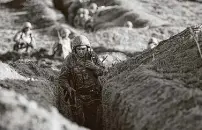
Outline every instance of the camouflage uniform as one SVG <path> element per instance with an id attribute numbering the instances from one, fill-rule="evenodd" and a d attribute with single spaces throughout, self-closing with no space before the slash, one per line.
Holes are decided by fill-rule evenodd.
<path id="1" fill-rule="evenodd" d="M 21 31 L 17 32 L 15 36 L 14 37 L 14 41 L 16 42 L 14 46 L 13 45 L 13 50 L 16 51 L 22 50 L 22 51 L 26 52 L 30 51 L 27 49 L 31 48 L 34 49 L 35 47 L 35 40 L 33 36 L 31 31 L 28 31 L 26 35 L 26 33 L 25 29 L 27 28 L 31 29 L 32 27 L 31 23 L 29 22 L 25 22 Z"/>
<path id="2" fill-rule="evenodd" d="M 99 60 L 97 55 L 93 52 L 89 50 L 89 54 L 88 52 L 83 59 L 79 59 L 76 54 L 74 50 L 74 46 L 71 54 L 66 57 L 65 61 L 60 73 L 59 80 L 60 87 L 62 87 L 64 91 L 65 95 L 65 100 L 71 107 L 71 112 L 73 119 L 73 121 L 77 122 L 79 125 L 83 125 L 92 129 L 97 129 L 101 128 L 101 122 L 102 124 L 101 117 L 101 95 L 102 87 L 98 77 L 102 75 L 104 70 L 104 66 L 102 64 Z M 86 64 L 88 62 L 93 62 L 95 66 L 90 66 Z"/>

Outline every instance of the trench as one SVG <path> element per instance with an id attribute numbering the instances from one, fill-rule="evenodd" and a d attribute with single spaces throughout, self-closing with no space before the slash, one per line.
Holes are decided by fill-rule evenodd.
<path id="1" fill-rule="evenodd" d="M 56 106 L 55 103 L 54 103 L 50 103 L 55 106 L 64 117 L 71 120 L 70 116 L 69 115 L 69 110 L 68 106 L 64 100 L 64 96 L 63 98 L 60 94 L 61 91 L 59 89 L 59 91 L 54 88 L 57 94 L 53 97 L 54 102 L 56 101 Z M 9 52 L 5 54 L 0 54 L 0 60 L 7 62 L 13 61 L 11 62 L 13 62 L 22 58 L 24 56 L 18 55 L 14 54 L 16 53 Z M 68 14 L 66 6 L 63 5 L 63 0 L 53 0 L 53 2 L 55 6 L 56 9 L 60 10 L 65 17 L 68 18 Z M 21 81 L 7 81 L 3 84 L 4 87 L 13 86 L 20 86 L 17 84 L 21 84 Z M 19 2 L 18 0 L 13 0 L 13 3 L 12 1 L 6 6 L 9 6 L 13 7 L 13 5 L 19 5 L 14 8 L 21 9 L 22 7 L 22 3 L 26 2 L 24 1 L 26 0 L 20 0 L 20 1 L 21 2 L 17 4 L 14 2 L 18 1 Z M 109 50 L 101 48 L 94 48 L 97 49 L 97 52 L 119 52 L 121 51 L 115 50 Z M 102 120 L 103 115 L 101 115 L 98 120 L 101 122 L 97 123 L 100 126 L 99 129 L 98 129 L 95 130 L 102 130 L 103 128 L 104 130 L 104 126 L 100 124 L 103 124 Z M 39 81 L 31 83 L 34 86 Z M 50 84 L 51 82 L 56 83 L 55 82 L 57 83 L 57 77 L 56 76 L 56 80 L 54 82 L 51 80 Z M 129 56 L 130 55 L 132 54 L 127 54 L 123 52 L 120 52 Z M 42 57 L 48 59 L 50 57 L 44 57 L 44 53 Z M 39 82 L 41 86 L 45 84 L 40 82 Z M 76 10 L 80 7 L 76 7 L 75 11 L 76 13 Z M 32 99 L 34 99 L 37 97 L 33 96 Z M 41 57 L 39 56 L 37 60 L 39 60 Z M 84 124 L 84 128 L 86 125 L 87 124 Z M 26 82 L 23 84 L 27 84 Z M 69 23 L 68 19 L 67 22 Z M 39 52 L 36 53 L 39 54 Z M 27 88 L 24 89 L 27 90 Z M 21 91 L 20 89 L 19 93 Z M 92 119 L 90 120 L 95 120 L 93 119 Z M 93 130 L 95 129 L 91 128 Z M 48 83 L 47 86 L 49 85 Z M 44 99 L 46 98 L 45 96 Z M 68 4 L 67 6 L 69 6 Z M 29 56 L 28 58 L 30 58 Z M 53 60 L 52 58 L 51 60 Z M 9 84 L 7 83 L 9 82 Z M 44 90 L 45 92 L 45 89 Z"/>
<path id="2" fill-rule="evenodd" d="M 66 101 L 64 101 L 64 96 L 62 91 L 63 91 L 65 90 L 60 90 L 63 88 L 60 88 L 59 93 L 59 97 L 58 97 L 59 99 L 57 107 L 60 113 L 62 114 L 69 119 L 69 117 L 71 121 L 72 120 L 71 118 L 70 109 Z M 72 26 L 73 26 L 71 21 L 68 21 L 69 16 L 70 14 L 68 13 L 68 9 L 71 3 L 72 2 L 66 2 L 66 5 L 64 5 L 63 0 L 53 0 L 54 5 L 57 10 L 61 11 L 61 13 L 65 16 L 67 23 L 71 25 Z M 91 121 L 97 120 L 100 122 L 96 123 L 96 126 L 95 127 L 91 127 L 91 123 L 89 126 L 88 122 L 85 122 L 83 125 L 83 126 L 91 129 L 92 130 L 103 130 L 103 126 L 102 123 L 103 125 L 102 119 L 103 121 L 102 116 L 103 118 L 102 114 L 103 114 L 102 112 L 101 115 L 96 118 L 98 119 L 92 118 L 88 120 L 93 120 Z M 74 14 L 76 14 L 77 10 L 81 7 L 79 6 L 75 6 L 73 10 L 72 8 Z M 88 114 L 87 112 L 86 117 L 90 117 L 92 116 L 89 112 Z M 104 52 L 106 51 L 107 53 L 106 48 Z M 114 50 L 111 50 L 108 52 L 112 51 Z M 99 108 L 103 108 L 101 107 L 103 106 L 99 107 Z M 75 121 L 77 123 L 80 125 L 79 123 Z M 98 50 L 100 49 L 98 48 L 97 48 Z M 116 52 L 118 51 L 113 51 Z M 87 31 L 86 29 L 85 31 Z M 78 112 L 77 114 L 79 114 Z"/>

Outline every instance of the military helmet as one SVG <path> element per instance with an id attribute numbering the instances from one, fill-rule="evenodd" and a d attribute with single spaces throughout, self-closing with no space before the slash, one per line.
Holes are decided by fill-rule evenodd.
<path id="1" fill-rule="evenodd" d="M 153 44 L 151 43 L 158 44 L 158 40 L 154 37 L 152 37 L 151 39 L 150 37 L 148 44 Z"/>
<path id="2" fill-rule="evenodd" d="M 60 32 L 60 36 L 64 38 L 64 37 L 68 37 L 70 35 L 71 31 L 70 30 L 66 28 L 62 28 L 61 30 L 60 28 L 59 34 Z"/>
<path id="3" fill-rule="evenodd" d="M 25 22 L 23 25 L 23 29 L 26 28 L 30 28 L 31 30 L 32 26 L 30 22 Z"/>
<path id="4" fill-rule="evenodd" d="M 77 14 L 83 14 L 84 12 L 84 8 L 79 8 L 77 12 Z"/>
<path id="5" fill-rule="evenodd" d="M 89 15 L 89 10 L 88 9 L 84 9 L 84 15 Z"/>
<path id="6" fill-rule="evenodd" d="M 129 28 L 133 28 L 133 23 L 131 21 L 127 21 L 124 26 Z"/>
<path id="7" fill-rule="evenodd" d="M 89 9 L 91 9 L 96 10 L 98 7 L 96 3 L 91 3 L 89 7 Z"/>
<path id="8" fill-rule="evenodd" d="M 80 36 L 76 36 L 73 40 L 71 44 L 72 51 L 73 50 L 78 46 L 85 46 L 89 48 L 91 48 L 90 42 L 89 41 L 87 37 L 83 35 L 78 35 Z"/>

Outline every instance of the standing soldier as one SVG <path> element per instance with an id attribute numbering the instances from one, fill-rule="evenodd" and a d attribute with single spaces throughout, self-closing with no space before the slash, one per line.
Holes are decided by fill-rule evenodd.
<path id="1" fill-rule="evenodd" d="M 21 31 L 20 31 L 14 36 L 14 40 L 16 43 L 14 45 L 13 50 L 16 51 L 22 50 L 24 52 L 29 52 L 29 48 L 30 48 L 34 49 L 35 47 L 35 41 L 33 37 L 32 32 L 31 33 L 32 26 L 30 22 L 25 22 Z"/>
<path id="2" fill-rule="evenodd" d="M 78 123 L 79 125 L 83 125 L 89 128 L 98 130 L 101 129 L 101 123 L 102 125 L 101 116 L 101 95 L 102 87 L 98 77 L 103 75 L 104 70 L 104 66 L 102 64 L 99 60 L 97 55 L 91 50 L 90 42 L 89 41 L 85 36 L 81 35 L 82 36 L 77 36 L 73 39 L 72 44 L 72 53 L 67 57 L 66 58 L 62 68 L 61 71 L 59 78 L 59 83 L 60 87 L 64 89 L 66 103 L 70 105 L 71 107 L 71 112 L 73 120 L 74 121 Z"/>
<path id="3" fill-rule="evenodd" d="M 63 55 L 63 59 L 64 58 L 71 52 L 71 42 L 69 36 L 71 32 L 69 29 L 61 29 L 63 30 L 59 30 L 61 31 L 56 33 L 58 33 L 58 42 L 56 42 L 53 46 L 52 50 L 53 52 L 53 56 L 59 57 Z"/>

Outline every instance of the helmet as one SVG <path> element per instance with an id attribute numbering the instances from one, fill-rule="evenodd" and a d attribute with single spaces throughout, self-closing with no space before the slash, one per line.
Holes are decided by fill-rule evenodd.
<path id="1" fill-rule="evenodd" d="M 129 28 L 133 28 L 133 23 L 131 21 L 127 21 L 124 26 Z"/>
<path id="2" fill-rule="evenodd" d="M 96 10 L 97 10 L 98 7 L 96 3 L 91 3 L 89 7 L 89 9 Z"/>
<path id="3" fill-rule="evenodd" d="M 26 28 L 30 28 L 31 30 L 32 26 L 30 22 L 25 22 L 23 25 L 23 29 Z"/>
<path id="4" fill-rule="evenodd" d="M 89 10 L 88 9 L 84 9 L 84 15 L 89 15 Z"/>
<path id="5" fill-rule="evenodd" d="M 86 47 L 91 48 L 90 42 L 89 41 L 87 37 L 83 35 L 78 35 L 80 36 L 76 36 L 73 40 L 71 46 L 72 50 L 73 50 L 78 46 L 88 46 Z"/>
<path id="6" fill-rule="evenodd" d="M 68 29 L 64 29 L 64 32 L 67 33 L 65 34 L 69 36 L 71 33 L 72 32 Z"/>
<path id="7" fill-rule="evenodd" d="M 77 14 L 83 14 L 84 12 L 84 8 L 79 8 L 77 12 Z"/>
<path id="8" fill-rule="evenodd" d="M 158 40 L 154 37 L 152 37 L 152 39 L 151 37 L 148 43 L 149 44 L 153 44 L 151 43 L 158 44 Z"/>
<path id="9" fill-rule="evenodd" d="M 68 37 L 70 35 L 71 31 L 70 30 L 66 28 L 62 28 L 60 31 L 60 35 L 64 38 L 64 37 Z"/>

